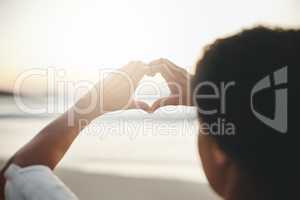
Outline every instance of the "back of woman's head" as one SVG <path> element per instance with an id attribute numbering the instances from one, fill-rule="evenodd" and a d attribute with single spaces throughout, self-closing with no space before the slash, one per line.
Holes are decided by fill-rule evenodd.
<path id="1" fill-rule="evenodd" d="M 218 40 L 205 48 L 204 56 L 198 62 L 195 76 L 192 82 L 193 98 L 194 103 L 198 108 L 198 115 L 201 123 L 206 125 L 207 134 L 214 139 L 221 149 L 235 162 L 243 172 L 254 178 L 258 187 L 269 186 L 272 198 L 281 199 L 292 193 L 294 186 L 292 181 L 298 179 L 296 164 L 300 158 L 295 156 L 298 151 L 296 141 L 297 130 L 295 126 L 296 116 L 292 116 L 292 109 L 297 110 L 291 103 L 300 95 L 296 94 L 300 83 L 294 83 L 293 79 L 296 69 L 300 67 L 300 30 L 273 29 L 262 27 L 256 27 L 241 32 L 233 36 Z M 218 133 L 212 131 L 217 129 L 208 127 L 213 124 L 220 127 Z"/>

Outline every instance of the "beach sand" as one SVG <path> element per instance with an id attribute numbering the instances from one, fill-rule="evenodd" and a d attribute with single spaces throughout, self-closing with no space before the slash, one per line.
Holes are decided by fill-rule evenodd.
<path id="1" fill-rule="evenodd" d="M 105 174 L 91 173 L 67 169 L 58 168 L 55 172 L 68 187 L 82 200 L 97 200 L 101 199 L 108 200 L 162 200 L 170 199 L 175 200 L 181 200 L 185 199 L 192 200 L 220 200 L 211 190 L 207 184 L 171 179 L 147 178 L 129 177 L 110 174 Z M 3 166 L 4 162 L 0 160 L 0 166 Z"/>

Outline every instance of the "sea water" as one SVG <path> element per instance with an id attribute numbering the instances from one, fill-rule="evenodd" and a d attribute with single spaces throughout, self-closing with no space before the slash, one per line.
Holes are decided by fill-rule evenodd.
<path id="1" fill-rule="evenodd" d="M 155 113 L 150 114 L 140 110 L 132 110 L 120 112 L 109 113 L 96 119 L 87 127 L 82 131 L 60 163 L 60 167 L 68 168 L 86 171 L 103 173 L 116 174 L 127 176 L 137 176 L 185 179 L 202 182 L 207 182 L 201 169 L 201 165 L 197 151 L 197 144 L 196 140 L 198 131 L 198 124 L 194 110 L 190 107 L 176 106 L 178 107 L 171 106 L 157 110 Z M 47 124 L 57 117 L 57 115 L 30 115 L 19 111 L 12 100 L 7 98 L 0 98 L 0 144 L 1 148 L 0 155 L 0 159 L 6 159 L 13 155 L 13 153 L 33 137 Z"/>

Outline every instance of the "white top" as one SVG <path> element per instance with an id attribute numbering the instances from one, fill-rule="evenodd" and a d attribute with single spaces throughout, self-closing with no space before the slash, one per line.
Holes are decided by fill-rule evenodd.
<path id="1" fill-rule="evenodd" d="M 11 164 L 4 174 L 6 179 L 5 192 L 5 199 L 8 200 L 62 200 L 79 200 L 70 190 L 48 167 L 40 165 L 26 167 L 22 168 L 16 165 Z"/>

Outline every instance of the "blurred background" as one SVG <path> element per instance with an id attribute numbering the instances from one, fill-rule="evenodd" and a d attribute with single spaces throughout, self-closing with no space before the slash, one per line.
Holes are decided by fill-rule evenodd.
<path id="1" fill-rule="evenodd" d="M 76 98 L 75 92 L 79 94 L 98 80 L 101 70 L 116 69 L 132 60 L 140 60 L 147 62 L 162 57 L 168 58 L 178 65 L 190 70 L 197 59 L 201 57 L 203 47 L 220 37 L 225 37 L 242 29 L 258 25 L 264 25 L 296 28 L 300 28 L 300 0 L 253 0 L 249 1 L 229 0 L 225 1 L 209 0 L 84 0 L 0 0 L 0 158 L 3 162 L 31 138 L 44 126 L 69 107 Z M 217 198 L 209 190 L 198 158 L 196 145 L 197 125 L 193 109 L 184 107 L 172 107 L 159 110 L 150 115 L 138 110 L 109 114 L 94 121 L 79 137 L 62 162 L 57 173 L 74 191 L 81 199 L 97 199 L 99 192 L 107 199 L 118 199 L 120 194 L 122 199 L 164 199 L 169 198 L 178 199 L 183 198 L 196 199 L 201 195 L 207 199 Z M 168 90 L 162 78 L 158 76 L 153 79 L 160 85 L 160 95 L 168 95 Z M 90 183 L 90 187 L 81 187 L 80 180 Z M 38 112 L 27 112 L 24 106 Z M 48 81 L 54 77 L 56 81 Z M 113 193 L 117 189 L 121 193 Z M 144 81 L 149 81 L 146 77 Z"/>

